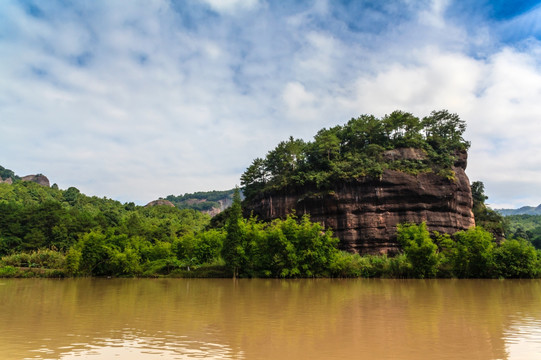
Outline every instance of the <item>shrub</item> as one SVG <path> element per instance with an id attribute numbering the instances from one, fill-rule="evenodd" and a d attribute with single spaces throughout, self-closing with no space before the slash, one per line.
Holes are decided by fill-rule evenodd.
<path id="1" fill-rule="evenodd" d="M 50 269 L 60 269 L 64 267 L 65 263 L 65 258 L 63 254 L 53 250 L 46 249 L 42 249 L 29 253 L 18 253 L 2 257 L 3 264 L 19 267 L 36 267 Z"/>
<path id="2" fill-rule="evenodd" d="M 73 248 L 70 248 L 66 255 L 65 262 L 65 269 L 67 274 L 71 276 L 73 276 L 77 274 L 78 273 L 82 255 L 80 251 L 72 247 Z"/>
<path id="3" fill-rule="evenodd" d="M 397 235 L 398 241 L 403 248 L 406 256 L 412 267 L 412 275 L 419 278 L 432 277 L 436 275 L 439 258 L 437 252 L 437 245 L 434 244 L 427 229 L 425 221 L 421 225 L 404 224 L 399 224 L 397 228 Z"/>
<path id="4" fill-rule="evenodd" d="M 507 239 L 499 247 L 494 250 L 494 259 L 496 274 L 501 277 L 508 278 L 531 278 L 536 275 L 538 262 L 537 253 L 532 244 L 522 239 Z"/>
<path id="5" fill-rule="evenodd" d="M 31 257 L 29 253 L 18 253 L 10 255 L 9 255 L 2 257 L 2 262 L 7 265 L 17 267 L 30 267 L 31 265 Z"/>
<path id="6" fill-rule="evenodd" d="M 493 235 L 480 227 L 475 227 L 464 231 L 460 231 L 454 234 L 456 242 L 456 250 L 452 255 L 452 261 L 455 275 L 461 278 L 487 278 L 493 275 L 494 264 L 493 253 L 494 246 Z"/>
<path id="7" fill-rule="evenodd" d="M 334 255 L 329 265 L 329 269 L 332 276 L 337 277 L 347 278 L 352 277 L 358 277 L 362 276 L 362 258 L 357 254 L 353 254 L 343 251 L 337 251 Z"/>
<path id="8" fill-rule="evenodd" d="M 0 267 L 0 277 L 3 277 L 8 278 L 13 277 L 17 274 L 17 270 L 15 267 L 8 265 L 6 266 Z"/>

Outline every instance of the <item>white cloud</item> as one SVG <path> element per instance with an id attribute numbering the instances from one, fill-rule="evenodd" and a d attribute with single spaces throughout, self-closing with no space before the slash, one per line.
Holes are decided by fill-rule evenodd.
<path id="1" fill-rule="evenodd" d="M 317 116 L 316 101 L 315 95 L 307 91 L 303 85 L 297 82 L 288 83 L 285 88 L 283 94 L 283 99 L 285 103 L 288 118 L 293 121 L 308 121 Z"/>
<path id="2" fill-rule="evenodd" d="M 417 52 L 415 64 L 407 65 L 396 63 L 387 66 L 381 71 L 372 76 L 364 76 L 356 79 L 356 94 L 350 106 L 356 108 L 360 112 L 365 112 L 383 115 L 397 109 L 413 112 L 419 116 L 427 115 L 430 111 L 444 108 L 454 112 L 469 109 L 475 100 L 475 95 L 479 82 L 482 78 L 482 66 L 479 62 L 461 54 L 442 52 L 435 48 L 430 47 Z"/>
<path id="3" fill-rule="evenodd" d="M 468 173 L 473 180 L 484 180 L 490 200 L 501 204 L 536 205 L 541 181 L 535 154 L 541 151 L 537 135 L 541 129 L 541 73 L 538 59 L 541 48 L 536 41 L 500 49 L 484 57 L 472 57 L 468 51 L 495 42 L 488 23 L 478 25 L 484 30 L 470 38 L 464 29 L 446 20 L 447 1 L 432 1 L 428 6 L 396 6 L 413 15 L 387 20 L 397 25 L 357 31 L 347 18 L 336 16 L 336 2 L 319 1 L 307 6 L 293 3 L 278 8 L 260 1 L 207 1 L 208 6 L 223 16 L 204 15 L 200 2 L 188 2 L 179 14 L 168 1 L 145 2 L 101 2 L 74 5 L 78 11 L 49 2 L 43 19 L 26 15 L 18 4 L 0 5 L 0 29 L 7 26 L 12 37 L 0 39 L 0 140 L 4 149 L 0 156 L 0 164 L 22 174 L 42 171 L 63 188 L 74 185 L 89 194 L 145 203 L 157 197 L 195 191 L 232 188 L 251 159 L 262 155 L 290 135 L 308 139 L 321 128 L 344 123 L 350 118 L 367 112 L 380 116 L 399 108 L 422 117 L 435 109 L 445 108 L 460 115 L 468 124 L 467 138 L 472 141 Z M 389 14 L 380 14 L 376 20 L 363 17 L 376 11 L 359 13 L 359 18 L 376 26 Z M 88 54 L 84 64 L 78 65 L 75 57 Z"/>
<path id="4" fill-rule="evenodd" d="M 444 16 L 444 13 L 448 5 L 449 0 L 432 0 L 430 6 L 425 10 L 420 11 L 418 18 L 419 22 L 423 23 L 431 27 L 442 29 L 445 27 L 446 23 Z"/>
<path id="5" fill-rule="evenodd" d="M 472 141 L 469 172 L 474 177 L 486 182 L 487 193 L 495 203 L 509 203 L 512 196 L 515 206 L 528 205 L 519 202 L 529 196 L 529 205 L 538 205 L 541 201 L 538 189 L 541 184 L 541 164 L 536 157 L 541 151 L 541 142 L 538 135 L 541 131 L 541 104 L 539 100 L 541 93 L 541 69 L 536 64 L 536 57 L 524 52 L 519 52 L 506 48 L 492 57 L 486 64 L 486 87 L 476 100 L 475 106 L 467 114 L 471 124 L 469 133 Z"/>
<path id="6" fill-rule="evenodd" d="M 259 0 L 202 0 L 206 3 L 213 9 L 218 12 L 227 13 L 229 14 L 238 11 L 243 11 L 255 9 L 259 4 Z"/>

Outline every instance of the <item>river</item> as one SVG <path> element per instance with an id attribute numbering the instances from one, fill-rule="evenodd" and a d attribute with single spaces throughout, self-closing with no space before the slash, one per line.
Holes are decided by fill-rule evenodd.
<path id="1" fill-rule="evenodd" d="M 0 360 L 33 359 L 139 359 L 143 360 L 166 359 L 402 359 L 406 360 L 441 359 L 541 359 L 541 280 L 440 280 L 324 279 L 306 280 L 218 279 L 0 279 Z"/>

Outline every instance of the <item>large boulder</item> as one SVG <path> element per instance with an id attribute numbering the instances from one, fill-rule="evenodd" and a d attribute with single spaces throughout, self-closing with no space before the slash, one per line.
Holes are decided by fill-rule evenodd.
<path id="1" fill-rule="evenodd" d="M 164 199 L 160 199 L 152 201 L 145 205 L 145 207 L 160 206 L 162 206 L 175 207 L 175 206 L 171 201 Z"/>
<path id="2" fill-rule="evenodd" d="M 12 178 L 8 177 L 7 179 L 2 179 L 0 176 L 0 183 L 3 183 L 12 184 L 13 182 Z"/>
<path id="3" fill-rule="evenodd" d="M 41 174 L 36 174 L 38 175 L 28 175 L 21 178 L 22 181 L 28 181 L 38 183 L 38 184 L 43 186 L 50 187 L 50 184 L 49 180 L 46 176 Z"/>

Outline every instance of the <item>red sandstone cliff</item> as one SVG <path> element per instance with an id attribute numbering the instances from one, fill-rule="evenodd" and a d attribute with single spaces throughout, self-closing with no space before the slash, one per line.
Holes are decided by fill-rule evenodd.
<path id="1" fill-rule="evenodd" d="M 414 175 L 387 169 L 379 179 L 369 179 L 338 183 L 329 191 L 320 194 L 315 189 L 299 188 L 278 192 L 261 194 L 248 204 L 247 209 L 264 220 L 282 217 L 293 211 L 300 216 L 306 213 L 310 214 L 312 220 L 332 229 L 334 233 L 340 240 L 340 247 L 345 250 L 364 254 L 371 253 L 396 253 L 399 248 L 396 238 L 396 224 L 407 222 L 417 224 L 426 221 L 429 230 L 452 234 L 457 231 L 467 229 L 475 224 L 472 208 L 472 196 L 469 180 L 465 172 L 467 161 L 467 155 L 465 151 L 459 157 L 454 166 L 455 180 L 449 180 L 433 173 L 425 173 Z M 414 149 L 396 149 L 385 153 L 387 157 L 410 159 L 418 159 L 424 156 L 422 151 Z"/>

